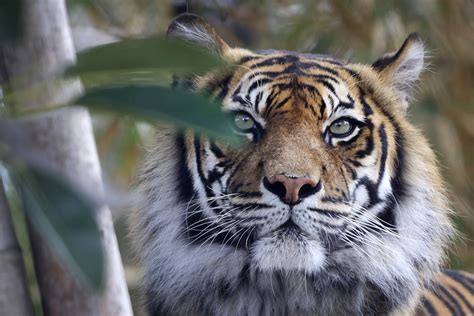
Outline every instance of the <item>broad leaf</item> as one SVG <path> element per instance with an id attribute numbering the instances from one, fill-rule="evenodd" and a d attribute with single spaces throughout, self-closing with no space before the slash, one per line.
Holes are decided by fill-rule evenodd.
<path id="1" fill-rule="evenodd" d="M 14 185 L 21 197 L 26 214 L 52 249 L 66 261 L 68 267 L 91 286 L 96 289 L 101 289 L 103 277 L 103 261 L 104 263 L 101 235 L 96 220 L 96 213 L 97 205 L 72 188 L 67 182 L 54 176 L 42 169 L 31 165 L 27 166 L 23 165 L 9 168 Z"/>
<path id="2" fill-rule="evenodd" d="M 134 116 L 134 117 L 152 122 L 158 120 L 174 123 L 182 127 L 190 127 L 214 137 L 226 140 L 234 143 L 238 140 L 231 126 L 228 115 L 221 111 L 219 105 L 210 101 L 207 97 L 190 92 L 158 86 L 126 86 L 122 87 L 105 87 L 88 90 L 86 94 L 74 102 L 77 104 L 87 106 L 93 109 L 110 111 Z"/>
<path id="3" fill-rule="evenodd" d="M 181 41 L 173 40 L 163 37 L 153 37 L 144 39 L 126 40 L 96 47 L 77 54 L 77 64 L 66 71 L 66 75 L 75 75 L 99 72 L 122 71 L 132 71 L 140 69 L 161 69 L 174 74 L 207 71 L 212 68 L 223 66 L 223 61 L 215 55 Z"/>

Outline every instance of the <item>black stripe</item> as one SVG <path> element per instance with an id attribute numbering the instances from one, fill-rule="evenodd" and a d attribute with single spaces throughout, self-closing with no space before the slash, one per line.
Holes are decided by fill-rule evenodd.
<path id="1" fill-rule="evenodd" d="M 389 113 L 384 113 L 392 124 L 395 130 L 395 168 L 394 175 L 391 179 L 392 196 L 389 200 L 383 211 L 378 216 L 382 221 L 382 225 L 396 229 L 396 218 L 394 209 L 397 204 L 400 204 L 406 193 L 406 184 L 404 179 L 405 169 L 405 156 L 404 139 L 400 127 L 393 117 Z M 388 226 L 384 223 L 390 224 Z"/>
<path id="2" fill-rule="evenodd" d="M 380 200 L 376 186 L 377 185 L 366 176 L 358 180 L 358 183 L 356 187 L 356 191 L 360 186 L 365 186 L 369 195 L 369 201 L 367 206 L 364 207 L 368 208 L 373 207 L 374 205 L 379 203 L 383 201 L 381 200 Z"/>
<path id="3" fill-rule="evenodd" d="M 242 98 L 240 95 L 235 95 L 232 97 L 232 101 L 240 104 L 247 107 L 251 107 L 251 105 L 250 100 Z"/>
<path id="4" fill-rule="evenodd" d="M 272 107 L 276 110 L 280 108 L 286 104 L 291 98 L 291 95 L 287 97 L 280 101 Z"/>
<path id="5" fill-rule="evenodd" d="M 297 61 L 298 61 L 298 57 L 293 55 L 283 55 L 285 56 L 274 57 L 270 58 L 259 63 L 254 64 L 251 68 L 253 69 L 261 67 L 269 66 L 274 65 L 276 64 L 281 65 L 289 63 L 293 63 Z"/>
<path id="6" fill-rule="evenodd" d="M 347 161 L 353 165 L 353 166 L 358 167 L 363 166 L 361 165 L 363 164 L 358 161 L 353 159 L 348 159 Z"/>
<path id="7" fill-rule="evenodd" d="M 342 102 L 340 101 L 338 105 L 332 110 L 332 113 L 336 113 L 339 109 L 339 108 L 348 109 L 353 109 L 354 107 L 354 103 L 346 102 Z"/>
<path id="8" fill-rule="evenodd" d="M 332 81 L 337 84 L 339 83 L 339 80 L 336 78 L 332 76 L 319 74 L 315 74 L 303 73 L 303 76 L 309 77 L 313 79 L 319 80 L 323 80 L 327 81 L 328 80 Z"/>
<path id="9" fill-rule="evenodd" d="M 225 167 L 224 167 L 222 171 L 219 171 L 216 166 L 213 169 L 209 171 L 208 178 L 206 182 L 207 187 L 208 186 L 212 186 L 211 185 L 222 177 L 229 167 L 229 166 Z"/>
<path id="10" fill-rule="evenodd" d="M 474 307 L 472 302 L 469 302 L 467 298 L 454 287 L 453 286 L 449 286 L 449 289 L 455 293 L 459 298 L 467 307 L 470 311 L 471 312 L 474 314 Z"/>
<path id="11" fill-rule="evenodd" d="M 248 152 L 243 158 L 242 156 L 242 160 L 236 164 L 234 168 L 231 172 L 229 176 L 225 185 L 226 188 L 229 189 L 230 181 L 232 180 L 236 173 L 240 171 L 240 167 L 244 164 L 249 156 L 253 154 L 253 152 Z M 238 189 L 233 189 L 236 190 Z"/>
<path id="12" fill-rule="evenodd" d="M 222 90 L 218 93 L 217 98 L 220 101 L 222 101 L 229 91 L 229 84 L 233 76 L 233 74 L 226 76 L 224 79 L 219 82 L 219 86 L 221 89 Z"/>
<path id="13" fill-rule="evenodd" d="M 285 73 L 284 70 L 282 71 L 267 71 L 255 72 L 250 76 L 248 77 L 248 81 L 250 81 L 259 76 L 265 77 L 268 78 L 274 78 L 280 76 L 287 76 L 288 74 L 289 73 Z"/>
<path id="14" fill-rule="evenodd" d="M 307 84 L 303 83 L 299 83 L 295 86 L 294 82 L 290 82 L 292 83 L 277 83 L 272 86 L 283 90 L 289 90 L 297 88 L 299 90 L 303 90 L 305 89 L 312 93 L 316 94 L 316 95 L 320 96 L 320 94 L 317 88 L 314 86 Z"/>
<path id="15" fill-rule="evenodd" d="M 372 153 L 374 149 L 373 130 L 373 124 L 371 120 L 367 119 L 365 123 L 365 127 L 369 130 L 369 134 L 366 138 L 366 144 L 364 149 L 359 150 L 355 153 L 355 157 L 356 157 L 360 159 L 364 158 Z"/>
<path id="16" fill-rule="evenodd" d="M 328 81 L 324 80 L 317 80 L 317 82 L 322 84 L 327 88 L 335 95 L 337 95 L 335 89 L 332 84 L 331 85 Z"/>
<path id="17" fill-rule="evenodd" d="M 456 300 L 442 285 L 438 285 L 436 288 L 437 295 L 439 299 L 440 299 L 453 315 L 457 315 L 462 316 L 462 309 L 459 305 L 458 307 Z"/>
<path id="18" fill-rule="evenodd" d="M 213 192 L 209 186 L 209 182 L 207 178 L 205 176 L 202 167 L 201 146 L 200 141 L 198 136 L 195 136 L 194 141 L 195 157 L 195 161 L 198 173 L 198 175 L 204 187 L 206 194 L 207 197 L 210 198 L 215 197 L 215 196 Z M 217 206 L 216 202 L 214 200 L 208 204 L 212 207 Z"/>
<path id="19" fill-rule="evenodd" d="M 336 76 L 339 76 L 338 72 L 335 70 L 327 67 L 315 62 L 316 63 L 304 63 L 300 62 L 299 64 L 298 62 L 298 66 L 303 69 L 309 69 L 314 68 L 327 72 Z"/>
<path id="20" fill-rule="evenodd" d="M 373 110 L 372 109 L 367 103 L 365 99 L 365 92 L 359 86 L 359 101 L 363 106 L 364 115 L 367 117 L 371 116 L 373 114 Z"/>
<path id="21" fill-rule="evenodd" d="M 248 192 L 241 191 L 237 192 L 233 192 L 233 193 L 237 193 L 237 196 L 240 198 L 245 198 L 258 197 L 262 197 L 262 193 L 260 192 Z"/>
<path id="22" fill-rule="evenodd" d="M 264 203 L 233 203 L 232 206 L 244 208 L 246 208 L 246 210 L 257 210 L 261 209 L 274 208 L 274 207 L 275 206 Z"/>
<path id="23" fill-rule="evenodd" d="M 239 64 L 243 64 L 255 59 L 260 58 L 257 56 L 246 56 L 242 57 L 239 61 Z"/>
<path id="24" fill-rule="evenodd" d="M 323 98 L 321 98 L 320 114 L 320 118 L 323 118 L 324 114 L 325 111 L 327 106 Z M 331 98 L 332 100 L 332 97 Z"/>
<path id="25" fill-rule="evenodd" d="M 317 119 L 318 119 L 318 113 L 317 115 L 316 111 L 312 105 L 308 104 L 309 103 L 305 101 L 304 104 L 305 108 L 309 109 L 313 116 Z"/>
<path id="26" fill-rule="evenodd" d="M 429 300 L 425 297 L 423 297 L 421 302 L 424 307 L 429 314 L 431 316 L 437 316 L 438 314 L 436 310 Z"/>
<path id="27" fill-rule="evenodd" d="M 455 271 L 451 270 L 443 270 L 443 273 L 447 275 L 451 278 L 453 279 L 464 286 L 469 292 L 470 294 L 474 294 L 474 286 L 473 284 L 474 282 L 467 277 Z"/>
<path id="28" fill-rule="evenodd" d="M 265 91 L 261 91 L 257 94 L 254 104 L 254 108 L 256 113 L 259 113 L 258 107 L 263 95 L 263 92 Z"/>
<path id="29" fill-rule="evenodd" d="M 179 134 L 176 138 L 176 146 L 179 152 L 178 155 L 178 168 L 177 172 L 178 172 L 177 178 L 178 180 L 177 191 L 180 192 L 181 200 L 186 203 L 193 197 L 194 192 L 193 185 L 193 181 L 189 170 L 187 164 L 187 150 L 185 142 L 185 138 L 183 134 Z"/>
<path id="30" fill-rule="evenodd" d="M 348 216 L 346 214 L 342 214 L 339 212 L 331 210 L 326 209 L 316 208 L 308 207 L 310 208 L 306 208 L 310 211 L 316 212 L 322 214 L 331 218 L 335 218 L 333 217 L 336 216 L 336 218 L 343 218 Z"/>
<path id="31" fill-rule="evenodd" d="M 213 153 L 216 157 L 216 158 L 221 159 L 225 157 L 227 157 L 226 156 L 218 146 L 213 142 L 211 142 L 210 148 Z"/>
<path id="32" fill-rule="evenodd" d="M 252 91 L 259 87 L 272 81 L 273 80 L 266 78 L 262 78 L 264 79 L 259 79 L 254 81 L 249 87 L 247 90 L 247 96 L 249 96 L 250 95 Z M 249 97 L 247 98 L 250 99 Z"/>
<path id="33" fill-rule="evenodd" d="M 379 128 L 379 134 L 381 142 L 381 148 L 382 154 L 381 152 L 380 164 L 378 182 L 377 186 L 380 187 L 381 181 L 384 175 L 385 171 L 386 163 L 388 152 L 388 144 L 387 137 L 384 124 L 382 123 Z"/>
<path id="34" fill-rule="evenodd" d="M 273 119 L 279 116 L 283 116 L 291 111 L 286 110 L 284 111 L 280 111 L 274 112 L 270 118 Z"/>

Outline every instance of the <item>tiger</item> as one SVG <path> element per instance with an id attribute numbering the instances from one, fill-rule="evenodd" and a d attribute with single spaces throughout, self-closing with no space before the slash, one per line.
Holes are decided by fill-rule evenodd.
<path id="1" fill-rule="evenodd" d="M 205 94 L 220 103 L 231 119 L 230 124 L 243 143 L 239 146 L 191 130 L 160 124 L 146 154 L 136 184 L 136 203 L 130 217 L 130 235 L 144 274 L 142 286 L 149 315 L 473 315 L 474 276 L 466 272 L 441 269 L 455 234 L 447 192 L 434 153 L 421 131 L 408 121 L 407 112 L 414 88 L 424 68 L 425 50 L 423 42 L 416 32 L 407 37 L 398 51 L 386 54 L 370 65 L 354 63 L 329 56 L 278 50 L 253 51 L 229 46 L 209 22 L 198 16 L 188 13 L 176 17 L 169 26 L 167 35 L 209 51 L 229 65 L 223 69 L 176 78 L 172 86 Z"/>

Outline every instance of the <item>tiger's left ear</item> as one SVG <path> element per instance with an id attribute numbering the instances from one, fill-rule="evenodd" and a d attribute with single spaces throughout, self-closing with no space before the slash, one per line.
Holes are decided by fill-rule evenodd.
<path id="1" fill-rule="evenodd" d="M 390 53 L 385 55 L 372 64 L 372 68 L 378 72 L 382 81 L 391 86 L 399 93 L 402 100 L 406 101 L 410 94 L 423 69 L 424 61 L 424 48 L 423 43 L 418 34 L 413 33 L 407 37 L 400 49 L 396 52 Z"/>
<path id="2" fill-rule="evenodd" d="M 188 42 L 194 45 L 204 48 L 220 55 L 225 55 L 230 48 L 228 44 L 219 36 L 213 26 L 199 16 L 189 13 L 185 13 L 176 17 L 170 24 L 167 31 L 167 36 L 173 38 L 177 38 Z"/>

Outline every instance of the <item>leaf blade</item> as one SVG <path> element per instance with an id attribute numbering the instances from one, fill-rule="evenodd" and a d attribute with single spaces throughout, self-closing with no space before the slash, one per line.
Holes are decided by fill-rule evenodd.
<path id="1" fill-rule="evenodd" d="M 238 140 L 231 126 L 228 115 L 221 111 L 219 105 L 211 101 L 206 97 L 187 91 L 174 89 L 158 86 L 124 86 L 122 87 L 102 87 L 89 90 L 86 94 L 75 101 L 76 104 L 83 105 L 93 109 L 112 111 L 127 114 L 148 121 L 165 120 L 176 124 L 181 127 L 190 127 L 214 137 L 219 138 L 234 143 L 238 143 Z"/>
<path id="2" fill-rule="evenodd" d="M 222 59 L 215 55 L 202 49 L 183 42 L 162 37 L 155 36 L 147 38 L 127 40 L 103 45 L 78 53 L 77 58 L 77 63 L 66 71 L 66 75 L 78 75 L 88 73 L 115 71 L 121 71 L 143 69 L 162 69 L 175 74 L 197 72 L 202 72 L 214 68 L 221 67 L 225 64 Z"/>
<path id="3" fill-rule="evenodd" d="M 102 288 L 104 275 L 104 258 L 101 239 L 101 234 L 95 216 L 96 204 L 80 194 L 67 182 L 33 165 L 22 165 L 9 168 L 15 188 L 22 198 L 23 206 L 27 215 L 53 251 L 59 255 L 73 272 L 94 289 L 98 290 Z"/>

